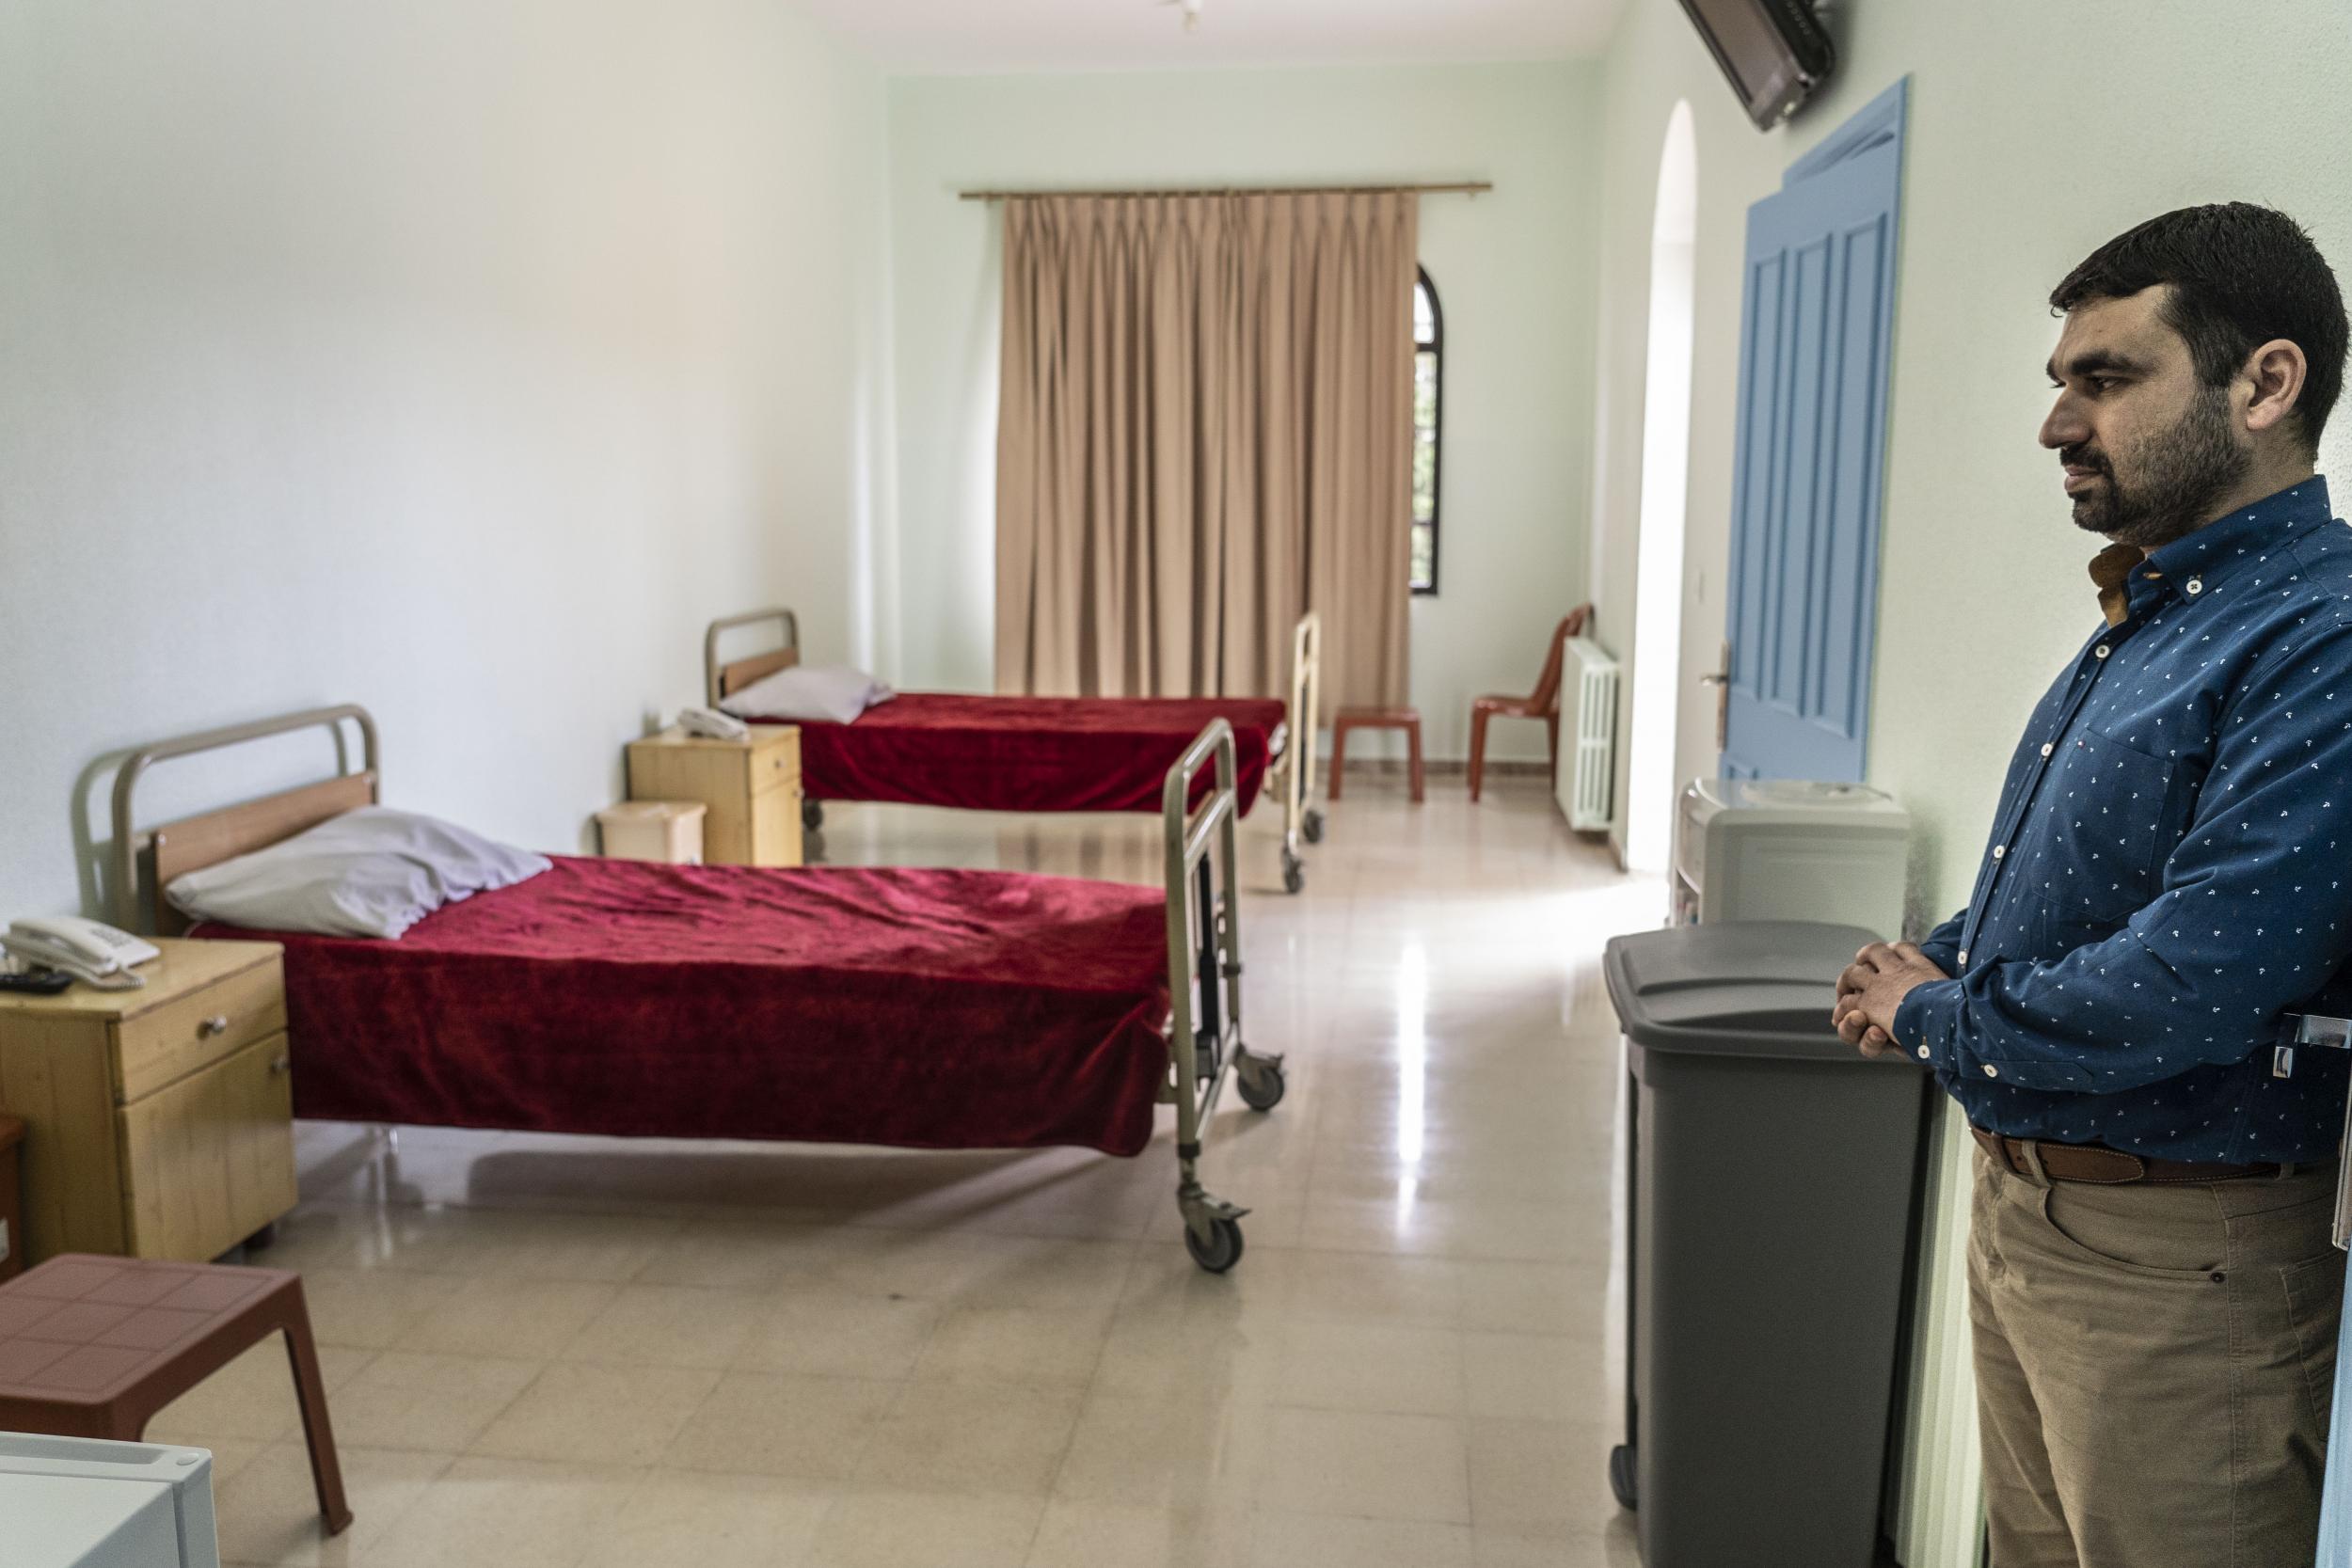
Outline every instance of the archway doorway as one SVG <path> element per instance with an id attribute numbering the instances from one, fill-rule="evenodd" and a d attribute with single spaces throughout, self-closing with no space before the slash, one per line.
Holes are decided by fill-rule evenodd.
<path id="1" fill-rule="evenodd" d="M 1677 787 L 1676 751 L 1680 677 L 1686 512 L 1692 366 L 1696 155 L 1692 111 L 1686 100 L 1672 111 L 1661 152 L 1653 223 L 1644 407 L 1626 827 L 1626 861 L 1636 871 L 1663 871 L 1670 856 Z"/>

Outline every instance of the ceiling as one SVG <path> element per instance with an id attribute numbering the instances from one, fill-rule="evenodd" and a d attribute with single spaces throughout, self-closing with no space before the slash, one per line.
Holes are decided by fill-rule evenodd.
<path id="1" fill-rule="evenodd" d="M 1198 28 L 1187 33 L 1179 8 L 1143 0 L 803 0 L 835 30 L 897 71 L 959 73 L 1100 70 L 1152 70 L 1215 66 L 1534 58 L 1598 53 L 1625 0 L 1204 0 Z"/>

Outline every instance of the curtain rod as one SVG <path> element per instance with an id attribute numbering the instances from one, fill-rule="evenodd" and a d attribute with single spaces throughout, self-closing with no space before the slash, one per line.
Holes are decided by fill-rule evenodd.
<path id="1" fill-rule="evenodd" d="M 1189 197 L 1389 194 L 1396 193 L 1480 195 L 1493 191 L 1491 182 L 1465 182 L 1445 183 L 1287 186 L 1238 186 L 1163 189 L 1070 190 L 1057 189 L 1007 190 L 966 190 L 959 193 L 961 199 L 989 201 L 1056 197 L 1094 198 Z"/>

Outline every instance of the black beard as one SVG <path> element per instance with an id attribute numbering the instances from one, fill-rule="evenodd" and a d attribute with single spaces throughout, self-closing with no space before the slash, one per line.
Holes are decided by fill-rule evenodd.
<path id="1" fill-rule="evenodd" d="M 2103 488 L 2074 501 L 2074 520 L 2081 529 L 2150 552 L 2188 534 L 2211 519 L 2219 501 L 2241 483 L 2252 467 L 2252 453 L 2233 438 L 2226 388 L 2201 388 L 2186 415 L 2165 436 L 2140 444 L 2129 453 L 2133 476 L 2128 484 L 2118 478 L 2112 460 L 2103 455 L 2087 457 L 2080 447 L 2062 449 L 2061 462 L 2092 465 L 2106 481 Z"/>

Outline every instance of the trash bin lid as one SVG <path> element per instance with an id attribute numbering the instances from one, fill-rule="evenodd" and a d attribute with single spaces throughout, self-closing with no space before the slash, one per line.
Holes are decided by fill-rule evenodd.
<path id="1" fill-rule="evenodd" d="M 1861 1065 L 1868 1061 L 1838 1038 L 1829 1022 L 1837 977 L 1863 946 L 1878 939 L 1866 928 L 1811 922 L 1740 921 L 1692 925 L 1615 937 L 1607 943 L 1604 963 L 1607 985 L 1625 1034 L 1639 1047 L 1669 1053 L 1851 1061 Z"/>

